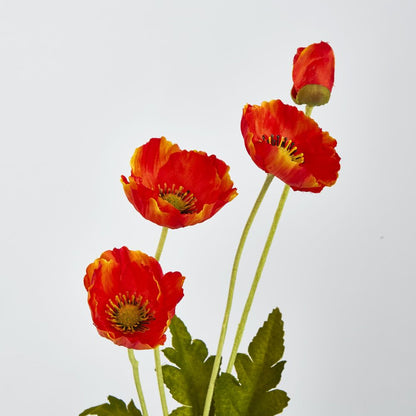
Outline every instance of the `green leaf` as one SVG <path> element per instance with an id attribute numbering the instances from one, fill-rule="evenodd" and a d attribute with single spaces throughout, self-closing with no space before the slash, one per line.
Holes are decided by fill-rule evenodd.
<path id="1" fill-rule="evenodd" d="M 187 407 L 183 406 L 173 410 L 170 414 L 170 416 L 194 416 L 194 413 L 191 407 Z"/>
<path id="2" fill-rule="evenodd" d="M 267 320 L 261 328 L 260 328 L 248 347 L 248 351 L 253 361 L 264 361 L 265 365 L 271 366 L 280 360 L 284 351 L 284 334 L 282 317 L 278 308 L 275 308 L 269 315 Z"/>
<path id="3" fill-rule="evenodd" d="M 125 403 L 122 400 L 110 395 L 108 398 L 109 403 L 105 403 L 100 405 L 89 408 L 82 412 L 79 416 L 93 415 L 102 416 L 142 416 L 142 413 L 138 410 L 134 404 L 133 400 L 131 400 L 127 407 Z"/>
<path id="4" fill-rule="evenodd" d="M 166 357 L 177 366 L 165 365 L 162 367 L 164 382 L 169 389 L 173 398 L 185 406 L 174 410 L 170 416 L 200 416 L 203 412 L 204 404 L 210 378 L 215 357 L 211 356 L 207 359 L 208 353 L 207 347 L 204 342 L 198 339 L 192 340 L 191 336 L 183 322 L 176 315 L 172 320 L 169 328 L 172 335 L 172 344 L 173 348 L 165 348 L 163 351 Z M 210 412 L 211 416 L 215 413 L 212 405 Z"/>
<path id="5" fill-rule="evenodd" d="M 214 393 L 214 397 L 216 409 L 216 414 L 219 416 L 238 416 L 243 415 L 242 409 L 247 406 L 239 401 L 244 399 L 243 398 L 240 390 L 242 389 L 235 377 L 227 373 L 222 373 L 217 380 Z"/>
<path id="6" fill-rule="evenodd" d="M 269 315 L 267 320 L 259 330 L 248 347 L 249 355 L 238 353 L 236 359 L 235 364 L 238 380 L 230 374 L 224 373 L 218 378 L 215 389 L 214 397 L 217 416 L 272 416 L 282 412 L 288 403 L 289 399 L 284 391 L 276 389 L 272 390 L 280 381 L 285 362 L 280 360 L 284 352 L 283 327 L 280 311 L 276 308 Z"/>

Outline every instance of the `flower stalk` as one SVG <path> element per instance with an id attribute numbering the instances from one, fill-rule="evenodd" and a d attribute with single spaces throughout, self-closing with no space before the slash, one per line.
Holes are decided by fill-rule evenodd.
<path id="1" fill-rule="evenodd" d="M 269 232 L 262 254 L 259 261 L 258 265 L 252 284 L 241 318 L 237 331 L 229 362 L 226 371 L 227 373 L 231 373 L 243 334 L 249 312 L 251 308 L 255 293 L 271 246 L 286 200 L 290 189 L 289 185 L 285 185 L 276 211 Z"/>
<path id="2" fill-rule="evenodd" d="M 154 350 L 154 356 L 156 371 L 159 392 L 161 404 L 162 408 L 163 416 L 168 416 L 168 410 L 166 396 L 164 387 L 164 383 L 160 355 L 160 350 L 158 346 Z M 158 245 L 155 256 L 156 260 L 159 261 L 161 256 L 166 239 L 167 235 L 168 229 L 167 227 L 162 227 L 162 229 Z"/>
<path id="3" fill-rule="evenodd" d="M 164 385 L 163 375 L 162 371 L 160 355 L 160 350 L 157 346 L 154 350 L 154 358 L 155 362 L 156 370 L 158 385 L 159 392 L 161 403 L 162 408 L 163 416 L 168 416 L 168 410 L 165 392 Z"/>
<path id="4" fill-rule="evenodd" d="M 242 233 L 236 252 L 232 268 L 227 299 L 219 341 L 210 380 L 207 392 L 204 408 L 203 416 L 208 416 L 210 409 L 216 380 L 218 373 L 221 360 L 221 356 L 225 340 L 232 304 L 234 292 L 237 273 L 242 253 L 248 234 L 258 210 L 269 187 L 274 177 L 273 175 L 268 174 L 251 211 L 248 218 Z"/>
<path id="5" fill-rule="evenodd" d="M 162 227 L 162 229 L 158 245 L 155 255 L 155 258 L 158 262 L 160 259 L 166 239 L 168 231 L 168 228 L 166 227 Z"/>
<path id="6" fill-rule="evenodd" d="M 148 416 L 148 413 L 144 397 L 143 392 L 140 381 L 138 366 L 139 363 L 135 357 L 133 349 L 128 349 L 128 354 L 130 362 L 132 366 L 134 379 L 136 388 L 138 395 L 141 407 L 143 414 L 143 416 Z"/>

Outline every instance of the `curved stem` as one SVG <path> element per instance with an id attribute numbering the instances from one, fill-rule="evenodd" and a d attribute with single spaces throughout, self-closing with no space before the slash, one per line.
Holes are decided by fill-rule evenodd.
<path id="1" fill-rule="evenodd" d="M 141 407 L 143 414 L 143 416 L 148 416 L 148 413 L 140 381 L 139 374 L 138 366 L 138 362 L 135 357 L 133 349 L 128 349 L 128 354 L 130 362 L 132 366 L 134 379 L 136 388 L 138 395 Z"/>
<path id="2" fill-rule="evenodd" d="M 162 368 L 161 366 L 160 351 L 159 346 L 154 349 L 154 356 L 157 378 L 158 386 L 163 415 L 164 416 L 168 416 L 168 410 L 165 392 Z M 160 260 L 161 254 L 166 240 L 168 229 L 167 227 L 163 227 L 161 233 L 158 245 L 155 256 L 155 258 L 158 262 Z"/>
<path id="3" fill-rule="evenodd" d="M 210 409 L 216 380 L 218 373 L 221 360 L 221 356 L 225 340 L 230 315 L 235 285 L 236 277 L 241 256 L 247 237 L 249 231 L 266 192 L 274 176 L 270 174 L 268 174 L 257 198 L 243 230 L 233 263 L 229 286 L 227 301 L 223 319 L 223 321 L 219 341 L 209 384 L 205 401 L 203 416 L 208 416 Z"/>
<path id="4" fill-rule="evenodd" d="M 252 284 L 243 312 L 237 331 L 232 351 L 226 372 L 230 373 L 233 367 L 235 360 L 245 327 L 247 319 L 262 272 L 268 255 L 278 223 L 290 189 L 289 185 L 285 185 L 275 214 L 272 223 L 264 248 L 261 256 L 258 265 Z"/>

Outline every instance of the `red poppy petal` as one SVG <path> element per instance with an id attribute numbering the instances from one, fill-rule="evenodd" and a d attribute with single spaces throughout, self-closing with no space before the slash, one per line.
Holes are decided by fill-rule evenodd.
<path id="1" fill-rule="evenodd" d="M 225 167 L 221 164 L 217 163 L 218 159 L 214 156 L 208 156 L 204 153 L 182 151 L 171 156 L 166 164 L 160 169 L 157 180 L 161 184 L 165 183 L 169 185 L 183 186 L 185 190 L 189 190 L 196 198 L 196 210 L 198 211 L 202 208 L 203 204 L 209 204 L 222 197 L 222 180 L 224 175 L 220 176 L 218 170 L 218 166 L 223 171 Z M 229 179 L 226 185 L 232 187 L 232 183 Z"/>
<path id="2" fill-rule="evenodd" d="M 88 300 L 94 324 L 101 335 L 111 340 L 115 343 L 129 348 L 142 349 L 153 348 L 164 343 L 166 338 L 164 334 L 174 313 L 176 305 L 183 296 L 182 286 L 184 278 L 178 271 L 164 275 L 158 262 L 153 258 L 139 251 L 131 251 L 124 247 L 120 248 L 104 252 L 101 257 L 89 265 L 84 280 L 84 284 L 88 292 Z M 115 324 L 114 319 L 119 316 L 117 311 L 123 310 L 124 305 L 145 305 L 149 319 L 141 326 L 135 326 L 128 329 L 119 325 L 131 325 L 131 321 L 120 321 Z"/>
<path id="3" fill-rule="evenodd" d="M 334 184 L 338 176 L 340 158 L 335 151 L 336 141 L 327 133 L 322 131 L 314 120 L 306 116 L 295 107 L 284 104 L 279 100 L 264 102 L 259 106 L 246 105 L 244 109 L 241 124 L 241 129 L 247 150 L 256 165 L 265 171 L 279 178 L 296 190 L 319 192 L 325 186 L 330 186 Z"/>
<path id="4" fill-rule="evenodd" d="M 147 153 L 140 149 L 149 147 L 150 142 L 152 150 L 149 157 L 153 160 L 163 160 L 163 163 L 157 163 L 157 167 L 150 172 L 149 167 L 135 169 L 128 180 L 124 175 L 121 179 L 126 196 L 133 205 L 145 218 L 154 222 L 159 225 L 171 228 L 178 228 L 198 223 L 207 220 L 223 206 L 234 198 L 237 194 L 228 172 L 229 168 L 224 162 L 218 159 L 214 155 L 208 156 L 205 152 L 175 150 L 169 153 L 166 149 L 171 148 L 172 144 L 163 139 L 151 139 L 149 143 L 136 150 L 132 166 L 144 162 Z M 166 148 L 163 158 L 159 158 L 155 153 L 162 151 L 162 147 Z M 156 142 L 166 142 L 163 146 L 156 147 Z"/>
<path id="5" fill-rule="evenodd" d="M 294 84 L 292 90 L 292 98 L 297 102 L 299 90 L 309 85 L 321 86 L 326 88 L 327 90 L 321 92 L 325 97 L 328 93 L 325 103 L 329 99 L 329 95 L 332 90 L 334 82 L 334 76 L 335 60 L 333 51 L 330 45 L 325 42 L 321 42 L 310 45 L 305 48 L 298 48 L 297 52 L 294 58 L 292 76 Z M 310 100 L 316 99 L 319 104 L 319 96 L 314 97 L 310 96 Z M 311 93 L 320 95 L 318 90 L 311 90 Z M 308 97 L 304 97 L 305 100 L 308 101 Z"/>
<path id="6" fill-rule="evenodd" d="M 144 145 L 136 149 L 136 150 L 131 160 L 131 164 L 132 176 L 141 177 L 145 186 L 150 187 L 154 184 L 155 179 L 159 170 L 167 161 L 172 154 L 180 151 L 179 146 L 168 141 L 165 137 L 155 138 L 151 139 Z"/>

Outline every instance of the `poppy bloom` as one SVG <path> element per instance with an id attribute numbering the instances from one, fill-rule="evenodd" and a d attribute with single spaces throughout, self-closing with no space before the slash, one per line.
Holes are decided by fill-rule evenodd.
<path id="1" fill-rule="evenodd" d="M 320 128 L 317 123 L 293 106 L 287 105 L 278 100 L 264 102 L 260 105 L 246 105 L 243 110 L 243 114 L 241 122 L 241 129 L 245 142 L 246 149 L 256 165 L 266 172 L 279 178 L 295 190 L 315 192 L 320 192 L 324 186 L 331 186 L 336 182 L 340 165 L 340 158 L 335 150 L 336 141 Z"/>
<path id="2" fill-rule="evenodd" d="M 178 272 L 171 272 L 164 274 L 158 262 L 153 258 L 139 251 L 130 251 L 125 247 L 104 252 L 101 256 L 87 267 L 84 279 L 84 285 L 88 293 L 88 300 L 93 321 L 100 335 L 109 339 L 118 345 L 134 349 L 151 349 L 163 344 L 166 339 L 165 333 L 175 312 L 175 307 L 183 296 L 182 284 L 185 278 Z"/>
<path id="3" fill-rule="evenodd" d="M 293 61 L 293 67 L 292 76 L 294 84 L 291 93 L 293 99 L 296 104 L 305 104 L 309 106 L 317 106 L 328 103 L 334 82 L 334 74 L 335 60 L 333 51 L 330 44 L 323 42 L 310 45 L 305 48 L 298 48 Z"/>
<path id="4" fill-rule="evenodd" d="M 203 222 L 211 217 L 223 206 L 234 198 L 237 194 L 229 175 L 229 166 L 213 155 L 209 156 L 205 152 L 181 150 L 178 145 L 172 143 L 163 137 L 151 139 L 144 145 L 136 149 L 131 161 L 131 175 L 128 180 L 124 175 L 121 179 L 126 196 L 140 214 L 147 219 L 159 225 L 174 229 Z"/>

